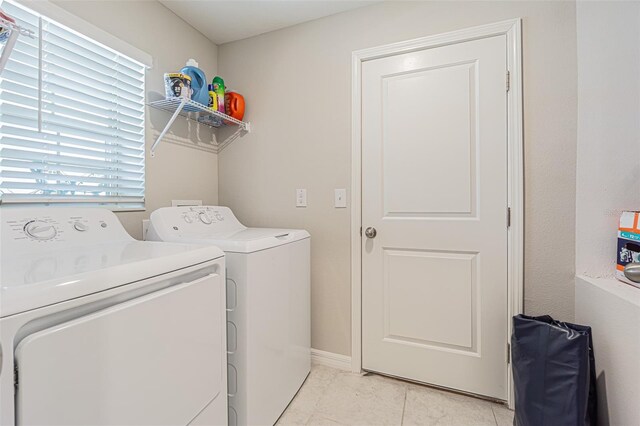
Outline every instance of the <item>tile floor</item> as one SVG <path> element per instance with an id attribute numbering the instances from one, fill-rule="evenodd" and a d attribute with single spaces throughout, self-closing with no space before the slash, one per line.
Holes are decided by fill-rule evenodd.
<path id="1" fill-rule="evenodd" d="M 502 405 L 474 398 L 372 374 L 359 375 L 318 365 L 314 365 L 310 374 L 302 388 L 278 421 L 278 426 L 299 425 L 356 425 L 361 426 L 392 425 L 508 426 L 512 426 L 513 412 Z"/>

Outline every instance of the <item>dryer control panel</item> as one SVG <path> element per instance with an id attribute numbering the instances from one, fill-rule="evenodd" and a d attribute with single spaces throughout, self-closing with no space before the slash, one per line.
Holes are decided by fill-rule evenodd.
<path id="1" fill-rule="evenodd" d="M 45 246 L 50 249 L 52 244 L 61 247 L 74 246 L 79 244 L 104 243 L 115 241 L 127 241 L 133 239 L 125 230 L 113 212 L 99 208 L 70 208 L 66 207 L 54 208 L 29 208 L 5 207 L 0 212 L 3 249 L 14 251 L 32 251 Z"/>

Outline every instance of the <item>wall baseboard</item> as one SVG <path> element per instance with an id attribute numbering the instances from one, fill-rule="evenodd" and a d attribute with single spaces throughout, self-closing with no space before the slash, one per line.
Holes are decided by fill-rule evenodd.
<path id="1" fill-rule="evenodd" d="M 347 371 L 351 371 L 351 357 L 345 355 L 333 353 L 311 348 L 311 358 L 312 364 L 322 365 L 338 369 Z"/>

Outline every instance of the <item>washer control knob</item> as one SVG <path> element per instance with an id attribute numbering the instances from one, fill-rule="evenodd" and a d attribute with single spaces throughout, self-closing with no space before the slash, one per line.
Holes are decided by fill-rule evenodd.
<path id="1" fill-rule="evenodd" d="M 212 223 L 212 219 L 204 212 L 200 212 L 199 214 L 199 218 L 201 222 L 208 225 Z"/>
<path id="2" fill-rule="evenodd" d="M 87 231 L 88 229 L 88 228 L 84 223 L 80 222 L 75 222 L 73 225 L 73 227 L 76 231 L 83 232 Z"/>
<path id="3" fill-rule="evenodd" d="M 187 214 L 183 215 L 183 218 L 186 223 L 192 223 L 193 221 L 192 217 Z"/>
<path id="4" fill-rule="evenodd" d="M 224 219 L 224 217 L 218 212 L 216 212 L 215 217 L 218 221 L 223 221 Z"/>
<path id="5" fill-rule="evenodd" d="M 43 241 L 48 240 L 55 238 L 57 234 L 57 230 L 52 224 L 37 220 L 33 220 L 25 224 L 24 229 L 25 234 L 31 238 L 37 240 Z"/>

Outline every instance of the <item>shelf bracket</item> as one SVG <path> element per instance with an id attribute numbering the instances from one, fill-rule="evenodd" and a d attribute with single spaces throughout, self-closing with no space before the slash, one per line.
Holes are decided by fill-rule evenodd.
<path id="1" fill-rule="evenodd" d="M 218 144 L 218 149 L 217 151 L 218 153 L 240 136 L 243 135 L 248 132 L 248 131 L 241 127 L 238 127 L 234 133 L 228 137 L 221 143 Z"/>
<path id="2" fill-rule="evenodd" d="M 164 128 L 154 143 L 151 148 L 151 156 L 155 158 L 155 151 L 158 145 L 166 134 L 176 119 L 180 114 L 187 102 L 186 98 L 183 98 Z"/>

